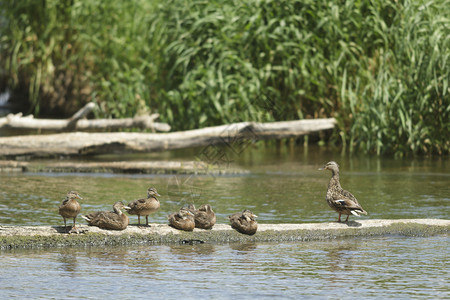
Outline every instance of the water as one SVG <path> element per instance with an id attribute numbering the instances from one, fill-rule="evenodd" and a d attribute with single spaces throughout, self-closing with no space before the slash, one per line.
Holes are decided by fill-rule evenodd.
<path id="1" fill-rule="evenodd" d="M 115 299 L 119 298 L 202 299 L 296 299 L 306 297 L 350 299 L 359 298 L 385 299 L 390 296 L 399 299 L 423 298 L 428 299 L 449 298 L 448 237 L 436 236 L 427 238 L 384 237 L 300 243 L 275 244 L 271 243 L 241 244 L 162 245 L 104 248 L 33 250 L 3 251 L 0 273 L 0 292 L 4 298 L 17 296 L 21 298 L 100 298 Z"/>
<path id="2" fill-rule="evenodd" d="M 171 299 L 201 297 L 219 299 L 242 298 L 274 298 L 296 299 L 300 296 L 324 298 L 385 298 L 389 296 L 397 298 L 449 298 L 448 235 L 418 238 L 394 236 L 299 243 L 218 244 L 133 246 L 104 248 L 77 248 L 34 250 L 6 250 L 1 252 L 0 294 L 5 298 L 10 296 L 40 298 L 133 298 L 138 297 Z M 155 186 L 160 194 L 161 210 L 150 216 L 150 223 L 167 223 L 167 214 L 188 203 L 210 203 L 216 212 L 218 223 L 226 223 L 228 214 L 249 208 L 259 216 L 259 223 L 291 223 L 336 221 L 337 215 L 325 202 L 326 189 L 331 173 L 316 170 L 329 160 L 337 160 L 341 166 L 341 185 L 355 195 L 369 214 L 362 219 L 431 218 L 449 219 L 450 177 L 448 170 L 449 158 L 400 160 L 368 157 L 347 157 L 320 149 L 300 150 L 282 149 L 263 151 L 251 148 L 227 163 L 250 170 L 249 174 L 224 176 L 200 175 L 182 176 L 166 175 L 60 174 L 0 174 L 0 224 L 29 225 L 63 225 L 62 219 L 56 211 L 67 190 L 76 190 L 83 196 L 82 213 L 98 210 L 109 210 L 115 201 L 120 200 L 127 202 L 145 196 L 148 186 Z M 193 159 L 199 150 L 155 154 L 124 156 L 120 158 L 129 160 L 166 159 Z M 137 216 L 130 216 L 131 223 L 137 223 Z M 106 160 L 117 158 L 104 156 L 95 159 Z"/>
<path id="3" fill-rule="evenodd" d="M 234 159 L 234 164 L 250 171 L 250 174 L 221 176 L 203 175 L 177 176 L 90 174 L 0 174 L 0 224 L 33 225 L 62 225 L 62 219 L 57 212 L 58 207 L 68 190 L 77 190 L 82 196 L 82 213 L 100 210 L 111 210 L 113 203 L 119 200 L 126 202 L 146 196 L 146 191 L 149 186 L 155 186 L 160 194 L 161 209 L 150 217 L 150 222 L 167 223 L 167 215 L 184 205 L 192 203 L 198 206 L 204 203 L 210 203 L 216 211 L 219 223 L 228 222 L 226 215 L 248 208 L 258 214 L 260 223 L 280 223 L 321 222 L 337 220 L 337 214 L 329 208 L 325 200 L 327 185 L 331 176 L 330 172 L 316 170 L 332 158 L 341 164 L 341 183 L 344 188 L 352 192 L 369 215 L 361 218 L 384 219 L 409 218 L 450 218 L 450 174 L 448 170 L 449 159 L 396 160 L 365 157 L 341 157 L 333 153 L 322 153 L 318 150 L 306 152 L 285 150 L 277 152 L 251 150 Z M 171 158 L 164 154 L 159 156 L 133 156 L 128 159 L 184 159 L 177 156 Z M 184 150 L 185 157 L 192 159 L 196 152 L 190 153 Z M 137 216 L 131 216 L 131 222 L 137 223 Z"/>

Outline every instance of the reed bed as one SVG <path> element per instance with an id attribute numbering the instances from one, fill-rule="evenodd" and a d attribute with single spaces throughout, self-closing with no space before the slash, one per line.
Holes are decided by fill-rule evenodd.
<path id="1" fill-rule="evenodd" d="M 32 105 L 30 111 L 37 115 L 51 112 L 67 114 L 91 99 L 99 104 L 98 117 L 127 117 L 150 111 L 160 112 L 162 121 L 170 123 L 175 131 L 239 121 L 272 121 L 335 116 L 339 125 L 332 134 L 320 137 L 351 152 L 403 155 L 416 154 L 448 154 L 450 147 L 450 115 L 449 78 L 450 34 L 449 1 L 399 1 L 363 0 L 359 1 L 231 0 L 105 1 L 97 0 L 87 1 L 26 0 L 0 2 L 0 29 L 0 89 L 11 88 L 15 101 L 25 100 Z"/>

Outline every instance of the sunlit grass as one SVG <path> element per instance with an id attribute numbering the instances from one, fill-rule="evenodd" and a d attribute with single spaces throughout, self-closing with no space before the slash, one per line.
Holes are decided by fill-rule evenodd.
<path id="1" fill-rule="evenodd" d="M 309 0 L 303 1 L 170 0 L 166 1 L 48 1 L 2 1 L 0 21 L 10 24 L 2 27 L 0 40 L 1 78 L 33 104 L 31 111 L 37 114 L 45 109 L 67 110 L 89 100 L 99 103 L 98 117 L 123 117 L 150 110 L 160 112 L 162 120 L 171 124 L 174 130 L 189 129 L 244 120 L 267 121 L 335 116 L 339 124 L 330 141 L 355 152 L 404 155 L 409 153 L 446 154 L 450 148 L 450 111 L 449 90 L 450 20 L 447 13 L 450 8 L 449 1 L 345 1 L 341 3 Z"/>

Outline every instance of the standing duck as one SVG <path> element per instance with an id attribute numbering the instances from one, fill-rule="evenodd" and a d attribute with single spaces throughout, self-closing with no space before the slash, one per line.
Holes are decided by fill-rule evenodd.
<path id="1" fill-rule="evenodd" d="M 70 233 L 72 230 L 76 229 L 75 225 L 76 221 L 76 218 L 82 208 L 76 199 L 84 199 L 75 191 L 70 191 L 59 207 L 59 214 L 63 217 L 64 221 L 64 227 L 66 231 L 66 232 Z M 73 218 L 73 226 L 70 231 L 67 231 L 66 218 Z"/>
<path id="2" fill-rule="evenodd" d="M 231 227 L 241 233 L 251 235 L 255 234 L 257 230 L 257 223 L 255 219 L 257 216 L 253 214 L 250 210 L 246 209 L 241 213 L 235 213 L 229 216 L 228 217 L 231 223 Z"/>
<path id="3" fill-rule="evenodd" d="M 104 211 L 96 212 L 89 214 L 85 216 L 80 216 L 87 221 L 89 225 L 98 227 L 103 229 L 114 230 L 122 230 L 126 229 L 129 223 L 129 218 L 121 210 L 129 208 L 119 201 L 113 205 L 113 212 Z"/>
<path id="4" fill-rule="evenodd" d="M 195 227 L 197 228 L 206 229 L 210 229 L 215 225 L 216 221 L 216 216 L 213 210 L 212 209 L 211 205 L 207 204 L 203 204 L 197 209 L 199 210 L 195 210 L 195 207 L 188 206 L 188 210 L 189 209 L 193 208 L 195 223 Z"/>
<path id="5" fill-rule="evenodd" d="M 147 198 L 139 199 L 132 202 L 128 204 L 128 208 L 125 208 L 130 215 L 138 215 L 138 224 L 140 227 L 140 216 L 146 216 L 146 224 L 148 227 L 148 215 L 157 211 L 160 207 L 160 203 L 156 196 L 160 197 L 160 196 L 155 188 L 152 187 L 147 190 Z"/>
<path id="6" fill-rule="evenodd" d="M 345 222 L 347 222 L 350 214 L 357 216 L 361 214 L 367 215 L 367 213 L 361 206 L 358 202 L 356 198 L 349 192 L 343 189 L 340 184 L 339 177 L 339 166 L 335 161 L 330 161 L 323 167 L 318 170 L 329 170 L 333 173 L 327 189 L 326 200 L 330 207 L 339 213 L 338 222 L 341 222 L 341 214 L 347 215 Z"/>
<path id="7" fill-rule="evenodd" d="M 194 214 L 192 212 L 189 208 L 183 208 L 185 207 L 181 208 L 179 212 L 173 213 L 168 216 L 168 219 L 171 226 L 179 230 L 192 231 L 194 230 L 195 226 Z"/>

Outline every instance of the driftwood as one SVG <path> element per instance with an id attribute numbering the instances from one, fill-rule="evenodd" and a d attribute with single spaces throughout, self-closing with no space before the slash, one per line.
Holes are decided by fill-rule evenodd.
<path id="1" fill-rule="evenodd" d="M 255 141 L 263 139 L 277 139 L 300 136 L 323 130 L 334 128 L 336 122 L 334 118 L 327 119 L 317 119 L 264 123 L 244 122 L 186 131 L 165 133 L 146 133 L 124 132 L 102 133 L 85 133 L 81 132 L 26 136 L 0 137 L 0 156 L 6 157 L 23 156 L 55 156 L 66 155 L 70 156 L 109 153 L 120 153 L 147 152 L 178 149 L 193 147 L 206 147 L 204 156 L 219 155 L 213 146 L 221 144 L 226 145 L 233 151 L 239 153 Z M 209 162 L 209 158 L 204 161 Z"/>
<path id="2" fill-rule="evenodd" d="M 248 174 L 249 171 L 237 167 L 221 168 L 217 165 L 209 164 L 203 161 L 125 161 L 103 162 L 58 161 L 49 161 L 44 163 L 41 161 L 28 161 L 0 160 L 0 172 L 10 173 L 15 172 L 44 172 L 55 173 L 59 172 L 70 173 L 116 173 L 161 174 L 207 174 L 211 175 L 228 174 Z"/>
<path id="3" fill-rule="evenodd" d="M 56 132 L 81 131 L 118 130 L 118 129 L 131 128 L 149 129 L 166 132 L 170 130 L 170 126 L 165 123 L 155 122 L 153 121 L 159 117 L 159 114 L 155 114 L 144 116 L 137 116 L 133 118 L 113 119 L 94 119 L 92 120 L 82 119 L 87 115 L 95 108 L 95 104 L 91 102 L 87 104 L 70 118 L 68 119 L 57 120 L 53 119 L 35 119 L 32 115 L 26 116 L 22 116 L 22 113 L 15 114 L 10 114 L 6 117 L 0 118 L 0 128 L 23 130 L 51 131 Z"/>

